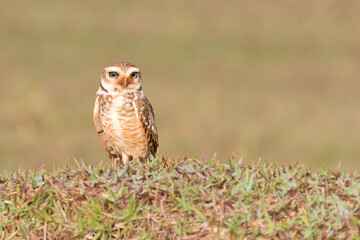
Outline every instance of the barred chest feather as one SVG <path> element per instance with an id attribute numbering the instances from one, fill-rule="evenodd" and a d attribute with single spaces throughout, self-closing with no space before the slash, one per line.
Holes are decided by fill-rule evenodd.
<path id="1" fill-rule="evenodd" d="M 100 116 L 103 127 L 105 132 L 116 151 L 135 157 L 147 157 L 148 153 L 148 142 L 146 138 L 144 130 L 139 122 L 133 102 L 137 100 L 138 96 L 134 93 L 103 93 L 98 95 L 99 96 Z"/>

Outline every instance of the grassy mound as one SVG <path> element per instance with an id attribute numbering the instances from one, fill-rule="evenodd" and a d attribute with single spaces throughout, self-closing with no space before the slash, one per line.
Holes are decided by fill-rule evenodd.
<path id="1" fill-rule="evenodd" d="M 359 202 L 360 178 L 356 174 L 321 170 L 315 173 L 303 167 L 291 166 L 279 167 L 272 164 L 245 165 L 232 160 L 222 163 L 214 159 L 206 163 L 193 159 L 154 159 L 145 163 L 135 162 L 113 169 L 103 164 L 93 166 L 82 163 L 51 171 L 45 170 L 34 172 L 21 170 L 13 173 L 5 173 L 0 176 L 0 239 L 119 239 L 206 239 L 259 238 L 302 239 L 306 238 L 321 239 L 326 238 L 347 239 L 359 235 L 360 223 L 360 207 Z"/>

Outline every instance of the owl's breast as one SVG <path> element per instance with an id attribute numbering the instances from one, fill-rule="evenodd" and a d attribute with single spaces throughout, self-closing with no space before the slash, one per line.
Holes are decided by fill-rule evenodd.
<path id="1" fill-rule="evenodd" d="M 137 117 L 131 98 L 126 98 L 122 96 L 103 96 L 103 102 L 100 97 L 100 116 L 104 130 L 110 141 L 119 152 L 123 152 L 134 157 L 146 157 L 148 150 L 148 145 L 144 130 L 141 125 Z"/>

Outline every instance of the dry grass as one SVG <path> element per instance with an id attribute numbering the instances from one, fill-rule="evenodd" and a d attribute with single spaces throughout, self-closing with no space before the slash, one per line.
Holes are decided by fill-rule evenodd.
<path id="1" fill-rule="evenodd" d="M 270 164 L 245 165 L 230 159 L 223 164 L 214 158 L 206 163 L 195 159 L 154 159 L 144 163 L 135 162 L 116 169 L 111 169 L 103 163 L 95 166 L 82 163 L 49 171 L 43 169 L 35 172 L 20 170 L 18 172 L 6 173 L 0 176 L 0 239 L 138 239 L 304 239 L 355 239 L 360 233 L 360 200 L 358 195 L 360 186 L 360 178 L 357 174 L 320 170 L 315 173 L 306 168 L 295 166 L 278 166 Z"/>

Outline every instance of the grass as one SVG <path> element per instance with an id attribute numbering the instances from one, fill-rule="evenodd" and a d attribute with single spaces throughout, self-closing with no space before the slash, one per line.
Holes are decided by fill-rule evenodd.
<path id="1" fill-rule="evenodd" d="M 239 238 L 278 239 L 357 239 L 360 231 L 360 201 L 359 196 L 360 178 L 357 174 L 337 171 L 319 170 L 315 172 L 300 166 L 277 166 L 273 164 L 263 163 L 248 165 L 233 159 L 221 163 L 215 156 L 209 161 L 205 162 L 195 159 L 152 159 L 145 163 L 135 162 L 113 169 L 106 164 L 88 165 L 83 162 L 49 170 L 6 172 L 0 176 L 0 239 L 128 239 L 235 239 Z"/>

